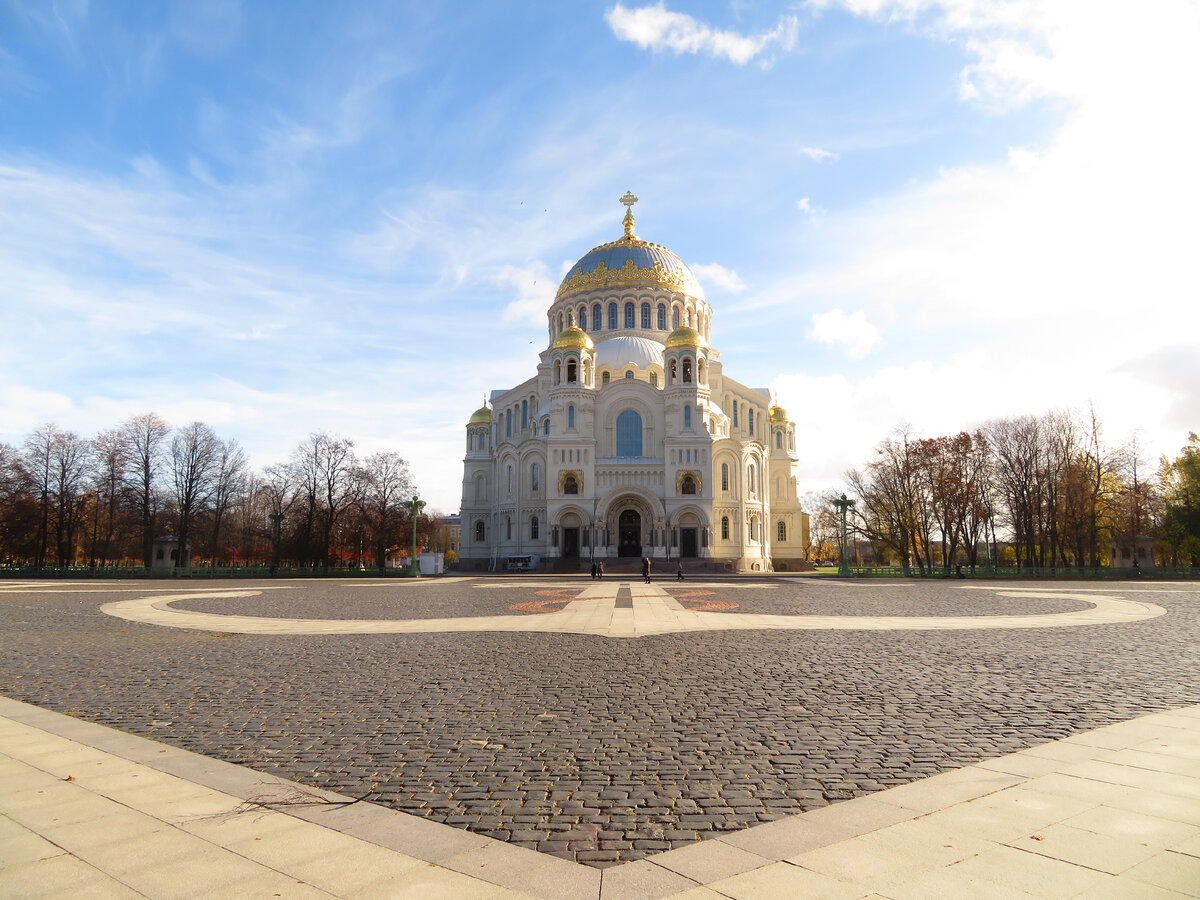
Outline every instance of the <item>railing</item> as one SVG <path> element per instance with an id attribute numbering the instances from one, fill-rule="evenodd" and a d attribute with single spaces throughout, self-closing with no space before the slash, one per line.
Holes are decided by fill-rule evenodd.
<path id="1" fill-rule="evenodd" d="M 382 570 L 374 567 L 359 568 L 355 564 L 350 566 L 278 567 L 273 573 L 269 565 L 196 566 L 188 568 L 146 568 L 142 566 L 120 566 L 8 567 L 0 566 L 0 581 L 7 579 L 78 579 L 95 578 L 118 579 L 172 579 L 279 578 L 359 578 L 392 578 L 411 577 L 407 568 L 386 568 Z"/>
<path id="2" fill-rule="evenodd" d="M 965 578 L 1028 579 L 1032 578 L 1063 579 L 1151 579 L 1174 578 L 1200 579 L 1200 568 L 1183 566 L 1158 566 L 1151 568 L 1113 567 L 1084 567 L 1062 566 L 1054 567 L 1002 566 L 976 566 L 973 570 L 965 564 L 962 568 L 952 567 L 948 573 L 941 566 L 921 572 L 915 565 L 906 569 L 900 566 L 850 566 L 849 570 L 853 576 L 868 577 L 955 578 L 960 576 Z"/>

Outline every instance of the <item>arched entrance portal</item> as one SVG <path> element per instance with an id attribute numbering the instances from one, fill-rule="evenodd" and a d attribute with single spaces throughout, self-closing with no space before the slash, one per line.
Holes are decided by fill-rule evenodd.
<path id="1" fill-rule="evenodd" d="M 638 557 L 642 556 L 641 539 L 641 515 L 636 509 L 628 508 L 620 513 L 618 521 L 618 557 Z"/>

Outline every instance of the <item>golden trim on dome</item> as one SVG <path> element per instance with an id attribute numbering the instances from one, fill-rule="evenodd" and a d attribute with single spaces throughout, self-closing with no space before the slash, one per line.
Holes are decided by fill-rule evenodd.
<path id="1" fill-rule="evenodd" d="M 552 349 L 579 349 L 594 350 L 594 343 L 588 334 L 581 329 L 572 325 L 560 332 L 552 345 Z"/>
<path id="2" fill-rule="evenodd" d="M 651 282 L 673 289 L 682 289 L 691 285 L 698 285 L 694 277 L 685 269 L 667 270 L 658 261 L 651 267 L 640 267 L 630 258 L 619 268 L 611 270 L 603 260 L 591 272 L 581 271 L 564 280 L 556 295 L 556 301 L 566 295 L 578 291 L 608 286 L 613 286 Z"/>

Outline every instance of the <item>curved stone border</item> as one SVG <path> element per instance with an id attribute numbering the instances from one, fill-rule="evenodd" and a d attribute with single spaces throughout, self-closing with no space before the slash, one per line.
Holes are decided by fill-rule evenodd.
<path id="1" fill-rule="evenodd" d="M 103 604 L 100 611 L 122 619 L 161 626 L 215 632 L 276 635 L 393 634 L 455 632 L 553 632 L 625 637 L 684 632 L 733 630 L 969 630 L 1041 628 L 1130 623 L 1163 615 L 1167 611 L 1157 605 L 1113 597 L 1044 590 L 996 590 L 998 596 L 1077 600 L 1090 604 L 1089 610 L 1041 615 L 944 617 L 804 616 L 699 612 L 686 609 L 656 585 L 629 584 L 633 598 L 632 608 L 615 608 L 618 581 L 586 588 L 578 599 L 559 612 L 525 616 L 489 616 L 410 620 L 343 620 L 278 618 L 214 614 L 172 609 L 171 603 L 185 599 L 255 597 L 261 590 L 155 595 Z"/>

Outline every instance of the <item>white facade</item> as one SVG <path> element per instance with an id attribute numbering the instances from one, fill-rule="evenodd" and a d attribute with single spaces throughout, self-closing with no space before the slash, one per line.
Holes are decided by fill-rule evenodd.
<path id="1" fill-rule="evenodd" d="M 808 526 L 797 493 L 796 428 L 765 390 L 750 388 L 724 375 L 718 352 L 709 344 L 712 312 L 691 270 L 668 249 L 635 237 L 631 212 L 626 212 L 624 237 L 591 250 L 568 272 L 548 313 L 549 342 L 534 376 L 514 388 L 491 392 L 489 405 L 477 410 L 468 423 L 462 502 L 461 566 L 468 569 L 503 568 L 507 557 L 535 554 L 545 559 L 608 560 L 618 556 L 714 560 L 736 571 L 795 570 L 803 558 Z"/>

